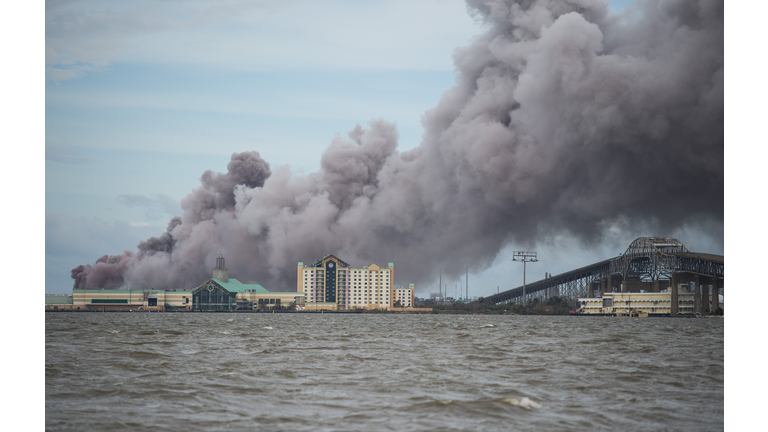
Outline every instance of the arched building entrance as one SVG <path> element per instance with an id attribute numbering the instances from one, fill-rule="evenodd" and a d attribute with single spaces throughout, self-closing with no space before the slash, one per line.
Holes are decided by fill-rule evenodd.
<path id="1" fill-rule="evenodd" d="M 236 299 L 237 292 L 230 292 L 212 279 L 209 279 L 206 283 L 194 289 L 192 293 L 193 299 L 193 310 L 202 311 L 230 311 L 235 309 Z"/>

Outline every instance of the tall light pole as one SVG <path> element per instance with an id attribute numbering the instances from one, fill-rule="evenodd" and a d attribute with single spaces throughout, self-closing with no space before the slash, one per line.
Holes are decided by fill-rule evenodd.
<path id="1" fill-rule="evenodd" d="M 442 287 L 441 270 L 440 270 L 439 287 L 439 296 L 437 300 L 436 298 L 436 302 L 439 302 L 439 299 L 441 295 Z"/>
<path id="2" fill-rule="evenodd" d="M 515 251 L 513 254 L 513 261 L 523 262 L 524 266 L 523 293 L 523 307 L 526 303 L 525 281 L 526 275 L 526 262 L 537 262 L 537 252 Z"/>
<path id="3" fill-rule="evenodd" d="M 468 267 L 469 263 L 467 263 L 466 270 L 466 281 L 465 279 L 466 286 L 466 290 L 467 302 L 469 302 L 468 285 Z"/>

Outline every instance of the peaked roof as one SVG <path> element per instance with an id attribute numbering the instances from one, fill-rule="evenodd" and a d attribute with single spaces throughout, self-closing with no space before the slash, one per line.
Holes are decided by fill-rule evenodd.
<path id="1" fill-rule="evenodd" d="M 330 257 L 335 258 L 335 259 L 338 263 L 339 267 L 349 267 L 349 264 L 332 254 L 328 254 L 323 257 L 319 259 L 316 260 L 313 264 L 308 267 L 313 268 L 315 268 L 320 267 L 322 263 L 325 259 Z"/>
<path id="2" fill-rule="evenodd" d="M 268 293 L 269 291 L 258 284 L 243 284 L 238 280 L 233 278 L 229 278 L 227 283 L 221 280 L 216 278 L 210 278 L 212 280 L 223 288 L 231 292 L 242 293 L 248 290 L 253 290 L 259 293 Z"/>

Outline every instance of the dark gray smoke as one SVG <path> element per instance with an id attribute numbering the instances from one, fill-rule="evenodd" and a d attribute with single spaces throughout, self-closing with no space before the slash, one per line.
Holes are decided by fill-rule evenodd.
<path id="1" fill-rule="evenodd" d="M 80 265 L 71 271 L 71 276 L 75 281 L 75 289 L 97 288 L 116 289 L 121 288 L 126 284 L 125 275 L 128 268 L 132 263 L 134 256 L 131 251 L 126 250 L 123 254 L 115 255 L 105 255 L 96 260 L 93 266 L 89 264 L 84 266 Z"/>
<path id="2" fill-rule="evenodd" d="M 178 226 L 182 224 L 182 217 L 173 217 L 168 225 L 165 233 L 158 237 L 152 237 L 139 243 L 138 246 L 139 251 L 147 255 L 153 255 L 158 252 L 163 252 L 168 253 L 172 252 L 174 246 L 176 241 L 172 234 L 173 230 Z"/>
<path id="3" fill-rule="evenodd" d="M 184 214 L 186 223 L 197 223 L 204 220 L 209 220 L 213 218 L 217 210 L 224 209 L 231 209 L 235 204 L 234 190 L 236 186 L 241 185 L 251 188 L 262 187 L 265 181 L 271 174 L 269 163 L 263 160 L 257 151 L 233 153 L 226 174 L 218 174 L 208 170 L 204 172 L 201 178 L 202 186 L 196 189 L 189 195 L 182 200 L 181 204 Z"/>
<path id="4" fill-rule="evenodd" d="M 72 270 L 75 287 L 94 287 L 104 283 L 129 287 L 196 286 L 208 277 L 217 251 L 224 248 L 232 276 L 277 290 L 295 290 L 295 263 L 334 253 L 356 264 L 395 262 L 398 283 L 427 281 L 441 264 L 460 272 L 470 256 L 475 270 L 486 268 L 506 243 L 542 241 L 564 234 L 588 243 L 600 241 L 609 225 L 644 226 L 659 236 L 684 226 L 687 230 L 713 223 L 722 227 L 724 187 L 723 168 L 723 3 L 717 1 L 647 0 L 635 14 L 611 15 L 604 0 L 490 1 L 468 0 L 468 11 L 488 25 L 488 31 L 453 53 L 458 75 L 456 83 L 422 119 L 425 130 L 421 146 L 406 152 L 397 152 L 398 133 L 394 124 L 378 119 L 354 128 L 347 139 L 336 137 L 322 156 L 321 171 L 304 176 L 293 175 L 286 167 L 273 172 L 255 151 L 233 155 L 226 174 L 203 173 L 201 186 L 182 201 L 183 218 L 170 222 L 167 233 L 140 243 L 139 252 Z"/>

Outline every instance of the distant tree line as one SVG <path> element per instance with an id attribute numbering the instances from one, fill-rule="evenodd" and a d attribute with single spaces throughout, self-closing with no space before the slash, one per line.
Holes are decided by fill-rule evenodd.
<path id="1" fill-rule="evenodd" d="M 432 300 L 424 300 L 416 303 L 416 307 L 429 307 L 433 308 L 433 313 L 447 313 L 468 314 L 466 313 L 501 314 L 536 315 L 568 315 L 571 311 L 567 298 L 557 297 L 552 297 L 542 301 L 535 299 L 531 301 L 525 306 L 511 302 L 507 303 L 497 304 L 490 302 L 486 302 L 482 296 L 477 301 L 468 303 L 459 303 L 439 304 Z"/>

